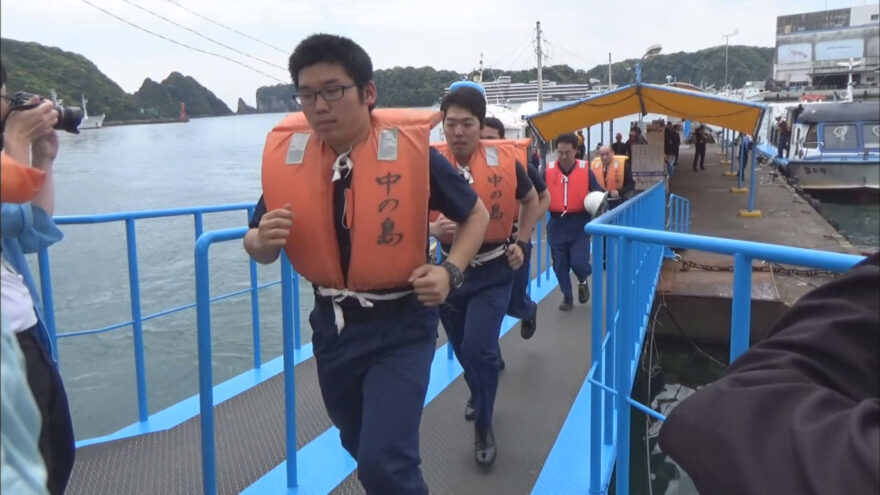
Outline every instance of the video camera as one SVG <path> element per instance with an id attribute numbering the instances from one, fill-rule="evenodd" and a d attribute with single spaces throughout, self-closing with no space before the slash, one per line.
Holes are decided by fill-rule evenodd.
<path id="1" fill-rule="evenodd" d="M 78 127 L 83 119 L 84 114 L 81 108 L 68 106 L 60 105 L 54 100 L 48 100 L 53 102 L 54 108 L 59 113 L 59 119 L 53 128 L 75 134 L 79 133 Z M 20 91 L 15 93 L 10 104 L 10 111 L 15 111 L 26 110 L 34 108 L 47 99 L 38 96 L 39 100 L 38 104 L 27 104 L 34 95 L 23 91 Z"/>

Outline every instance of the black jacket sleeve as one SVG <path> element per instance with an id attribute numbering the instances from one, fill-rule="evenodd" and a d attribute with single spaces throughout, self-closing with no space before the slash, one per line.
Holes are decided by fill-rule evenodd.
<path id="1" fill-rule="evenodd" d="M 880 486 L 880 279 L 877 253 L 838 279 L 808 293 L 781 317 L 767 339 L 755 345 L 732 364 L 723 378 L 698 391 L 672 410 L 660 433 L 660 447 L 686 470 L 702 494 L 875 494 Z"/>

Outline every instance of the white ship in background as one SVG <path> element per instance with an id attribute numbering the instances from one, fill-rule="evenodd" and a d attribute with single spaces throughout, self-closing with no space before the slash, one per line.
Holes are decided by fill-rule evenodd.
<path id="1" fill-rule="evenodd" d="M 88 101 L 84 96 L 81 96 L 81 100 L 83 113 L 83 118 L 78 128 L 79 130 L 88 129 L 96 129 L 102 127 L 105 116 L 103 113 L 99 115 L 90 116 L 87 111 L 86 105 Z"/>

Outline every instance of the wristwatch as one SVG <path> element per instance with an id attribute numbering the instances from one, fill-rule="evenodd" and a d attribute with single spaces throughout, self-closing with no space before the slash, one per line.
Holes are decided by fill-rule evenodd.
<path id="1" fill-rule="evenodd" d="M 463 275 L 459 268 L 448 260 L 443 262 L 441 266 L 446 269 L 449 274 L 450 289 L 458 289 L 462 287 L 463 281 Z"/>
<path id="2" fill-rule="evenodd" d="M 530 242 L 519 240 L 517 240 L 516 243 L 521 249 L 524 254 L 531 246 Z"/>

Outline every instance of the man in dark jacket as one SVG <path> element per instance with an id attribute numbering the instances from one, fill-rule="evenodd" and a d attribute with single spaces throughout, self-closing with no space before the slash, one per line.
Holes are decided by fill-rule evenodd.
<path id="1" fill-rule="evenodd" d="M 695 151 L 693 163 L 693 170 L 697 172 L 699 163 L 699 170 L 705 170 L 704 165 L 705 158 L 708 129 L 702 122 L 694 131 L 694 139 Z"/>
<path id="2" fill-rule="evenodd" d="M 865 260 L 838 279 L 808 293 L 783 315 L 767 337 L 736 360 L 721 379 L 697 391 L 672 410 L 660 433 L 660 447 L 688 472 L 700 493 L 719 495 L 762 494 L 877 494 L 880 487 L 880 279 L 880 252 Z"/>

